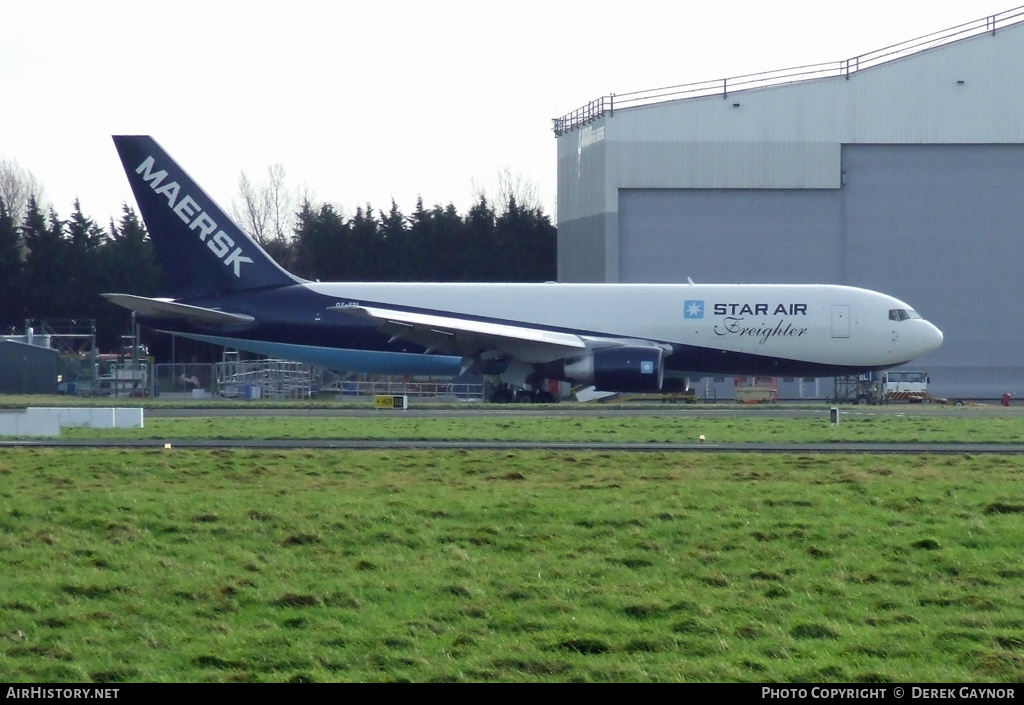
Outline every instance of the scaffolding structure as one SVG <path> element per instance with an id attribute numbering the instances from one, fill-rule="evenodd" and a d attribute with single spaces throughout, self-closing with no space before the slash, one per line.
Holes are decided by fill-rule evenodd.
<path id="1" fill-rule="evenodd" d="M 59 381 L 63 386 L 59 389 L 73 393 L 91 393 L 95 388 L 97 369 L 96 325 L 94 319 L 25 319 L 23 342 L 58 350 L 60 357 L 58 376 Z"/>
<path id="2" fill-rule="evenodd" d="M 229 398 L 257 399 L 261 398 L 276 399 L 302 399 L 310 397 L 318 388 L 314 383 L 312 366 L 279 359 L 241 360 L 237 351 L 225 350 L 222 363 L 216 363 L 216 375 L 217 393 L 220 397 Z"/>
<path id="3" fill-rule="evenodd" d="M 96 355 L 96 327 L 94 319 L 25 319 L 25 337 L 30 338 L 39 336 L 49 341 L 49 347 L 58 350 L 62 357 Z"/>
<path id="4" fill-rule="evenodd" d="M 861 375 L 837 376 L 834 381 L 834 401 L 838 403 L 854 403 L 858 404 L 879 403 L 880 389 L 874 374 L 863 374 Z"/>

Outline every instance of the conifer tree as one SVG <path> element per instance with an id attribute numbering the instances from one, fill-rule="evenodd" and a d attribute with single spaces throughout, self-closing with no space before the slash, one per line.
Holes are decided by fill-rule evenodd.
<path id="1" fill-rule="evenodd" d="M 4 200 L 0 196 L 0 331 L 7 332 L 11 329 L 21 332 L 25 316 L 24 312 L 20 278 L 22 266 L 20 236 L 15 214 L 10 210 Z"/>

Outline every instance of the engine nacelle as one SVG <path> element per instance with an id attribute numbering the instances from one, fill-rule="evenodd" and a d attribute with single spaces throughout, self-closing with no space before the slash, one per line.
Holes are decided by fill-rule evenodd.
<path id="1" fill-rule="evenodd" d="M 686 393 L 691 391 L 691 379 L 687 376 L 673 376 L 666 374 L 663 379 L 661 391 L 667 393 Z"/>
<path id="2" fill-rule="evenodd" d="M 623 347 L 598 348 L 587 354 L 562 361 L 562 378 L 577 384 L 592 385 L 599 391 L 648 393 L 661 391 L 664 375 L 663 359 L 665 352 L 661 347 Z"/>

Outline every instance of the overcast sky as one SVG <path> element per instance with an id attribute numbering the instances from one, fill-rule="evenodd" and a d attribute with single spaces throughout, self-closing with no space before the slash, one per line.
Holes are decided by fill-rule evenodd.
<path id="1" fill-rule="evenodd" d="M 853 2 L 694 0 L 569 3 L 553 0 L 506 3 L 436 0 L 429 2 L 294 0 L 284 3 L 176 0 L 168 3 L 61 0 L 27 0 L 3 4 L 0 28 L 0 158 L 12 159 L 36 176 L 59 215 L 67 217 L 77 196 L 85 213 L 105 225 L 132 196 L 109 135 L 150 133 L 225 208 L 236 198 L 240 172 L 261 180 L 270 164 L 283 164 L 288 183 L 351 212 L 364 203 L 387 210 L 393 198 L 407 215 L 421 195 L 426 205 L 453 203 L 464 213 L 480 186 L 492 192 L 504 168 L 535 184 L 547 213 L 554 209 L 556 148 L 550 120 L 603 95 L 843 59 L 1013 8 L 1014 0 L 857 0 Z"/>

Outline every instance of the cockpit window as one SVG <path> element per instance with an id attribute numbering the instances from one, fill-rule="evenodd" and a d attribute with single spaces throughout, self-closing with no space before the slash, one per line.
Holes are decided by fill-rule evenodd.
<path id="1" fill-rule="evenodd" d="M 912 309 L 889 309 L 889 319 L 893 321 L 902 321 L 912 319 L 920 319 L 921 317 L 917 312 Z"/>

